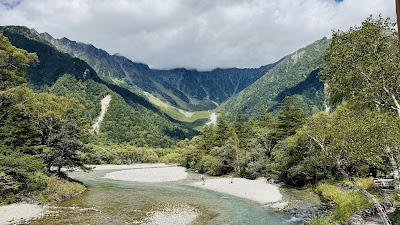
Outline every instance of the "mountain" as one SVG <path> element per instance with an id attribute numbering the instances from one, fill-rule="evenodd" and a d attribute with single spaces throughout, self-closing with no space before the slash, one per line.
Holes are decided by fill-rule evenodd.
<path id="1" fill-rule="evenodd" d="M 277 110 L 279 105 L 283 100 L 285 96 L 294 96 L 297 102 L 302 109 L 309 113 L 323 109 L 324 96 L 323 85 L 318 78 L 318 70 L 322 62 L 322 56 L 329 44 L 329 39 L 323 38 L 289 55 L 283 59 L 263 76 L 255 82 L 222 104 L 217 110 L 227 112 L 228 115 L 234 115 L 237 109 L 242 109 L 245 115 L 255 118 L 263 107 L 273 112 Z"/>
<path id="2" fill-rule="evenodd" d="M 57 49 L 74 57 L 80 58 L 89 64 L 97 73 L 102 79 L 106 80 L 139 94 L 149 93 L 165 102 L 184 110 L 193 111 L 206 110 L 216 108 L 218 105 L 254 82 L 262 76 L 276 64 L 272 64 L 252 69 L 240 69 L 236 68 L 222 69 L 217 69 L 205 72 L 194 70 L 189 70 L 181 68 L 168 70 L 161 70 L 151 69 L 145 64 L 134 62 L 120 55 L 111 55 L 104 51 L 89 44 L 85 44 L 70 40 L 66 38 L 56 39 L 52 38 L 49 34 L 43 33 L 42 37 L 54 45 Z"/>
<path id="3" fill-rule="evenodd" d="M 113 96 L 108 109 L 100 128 L 100 133 L 96 138 L 103 140 L 108 140 L 119 143 L 123 142 L 138 146 L 167 147 L 179 140 L 193 136 L 195 132 L 176 123 L 143 97 L 126 89 L 102 80 L 97 74 L 95 70 L 83 60 L 72 57 L 68 54 L 59 51 L 45 38 L 34 30 L 23 27 L 13 26 L 0 27 L 0 32 L 6 36 L 14 46 L 27 50 L 29 52 L 36 52 L 40 61 L 35 65 L 28 68 L 28 77 L 29 85 L 35 90 L 39 92 L 49 92 L 61 96 L 73 97 L 79 100 L 86 108 L 86 115 L 82 115 L 93 123 L 100 113 L 100 100 L 107 95 Z"/>

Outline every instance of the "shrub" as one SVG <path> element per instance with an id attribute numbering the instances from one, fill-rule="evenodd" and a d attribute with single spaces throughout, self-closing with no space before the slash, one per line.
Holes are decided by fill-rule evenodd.
<path id="1" fill-rule="evenodd" d="M 175 163 L 179 164 L 183 161 L 183 157 L 182 154 L 177 153 L 173 152 L 175 153 L 170 153 L 160 158 L 160 162 L 165 163 Z"/>
<path id="2" fill-rule="evenodd" d="M 85 190 L 85 186 L 81 184 L 67 181 L 55 176 L 52 176 L 47 179 L 48 184 L 46 188 L 40 193 L 38 200 L 41 204 L 47 203 L 48 202 L 61 200 L 71 196 L 75 194 L 83 192 Z"/>
<path id="3" fill-rule="evenodd" d="M 213 176 L 217 176 L 222 174 L 221 170 L 223 166 L 222 164 L 216 157 L 208 155 L 204 155 L 206 156 L 203 156 L 200 163 L 201 165 L 202 171 L 204 171 L 208 174 Z"/>
<path id="4" fill-rule="evenodd" d="M 316 189 L 316 193 L 320 195 L 323 199 L 329 201 L 333 201 L 340 195 L 342 191 L 341 192 L 340 188 L 330 184 L 322 183 L 324 184 L 319 184 Z"/>

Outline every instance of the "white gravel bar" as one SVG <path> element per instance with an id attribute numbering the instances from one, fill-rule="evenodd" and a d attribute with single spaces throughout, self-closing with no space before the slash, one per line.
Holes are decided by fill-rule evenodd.
<path id="1" fill-rule="evenodd" d="M 231 195 L 238 197 L 247 199 L 263 204 L 282 201 L 282 196 L 280 192 L 278 187 L 272 184 L 267 183 L 266 179 L 249 180 L 242 178 L 214 178 L 212 179 L 206 179 L 203 186 L 203 182 L 197 182 L 191 185 L 200 188 L 202 188 Z"/>
<path id="2" fill-rule="evenodd" d="M 170 207 L 166 208 L 163 210 L 159 211 L 151 212 L 148 218 L 144 221 L 140 224 L 145 225 L 186 225 L 190 224 L 198 217 L 198 213 L 195 210 L 188 206 L 173 206 L 175 207 Z"/>
<path id="3" fill-rule="evenodd" d="M 182 167 L 174 166 L 168 166 L 154 167 L 152 168 L 144 167 L 132 169 L 118 171 L 107 173 L 103 178 L 115 180 L 151 183 L 157 183 L 173 181 L 182 180 L 188 178 L 188 173 L 186 172 L 186 168 Z"/>
<path id="4" fill-rule="evenodd" d="M 163 163 L 141 163 L 143 164 L 139 164 L 121 165 L 108 164 L 102 165 L 87 165 L 92 168 L 94 169 L 92 170 L 114 170 L 133 169 L 154 168 L 167 167 L 174 167 L 174 165 L 170 165 Z"/>
<path id="5" fill-rule="evenodd" d="M 40 216 L 44 211 L 43 207 L 39 205 L 24 203 L 19 203 L 15 204 L 9 204 L 11 205 L 0 206 L 0 225 L 13 224 L 17 222 L 20 222 L 35 218 Z"/>

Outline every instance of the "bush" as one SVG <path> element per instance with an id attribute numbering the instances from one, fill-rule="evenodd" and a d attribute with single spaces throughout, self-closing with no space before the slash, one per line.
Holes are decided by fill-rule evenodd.
<path id="1" fill-rule="evenodd" d="M 399 208 L 395 208 L 397 209 L 391 214 L 389 216 L 390 219 L 394 225 L 400 224 L 400 210 Z"/>
<path id="2" fill-rule="evenodd" d="M 52 176 L 47 179 L 48 184 L 46 188 L 40 194 L 38 199 L 39 203 L 43 204 L 54 201 L 58 201 L 69 197 L 75 194 L 83 192 L 85 190 L 85 186 L 81 184 L 67 181 L 55 176 Z"/>
<path id="3" fill-rule="evenodd" d="M 206 155 L 204 156 L 203 156 L 200 163 L 201 165 L 202 171 L 206 172 L 208 174 L 213 176 L 217 176 L 222 174 L 221 170 L 223 166 L 221 162 L 215 157 L 210 155 Z"/>
<path id="4" fill-rule="evenodd" d="M 182 160 L 183 162 L 183 158 L 182 154 L 177 153 L 173 152 L 175 153 L 170 153 L 160 158 L 160 162 L 165 163 L 172 163 L 181 164 Z"/>

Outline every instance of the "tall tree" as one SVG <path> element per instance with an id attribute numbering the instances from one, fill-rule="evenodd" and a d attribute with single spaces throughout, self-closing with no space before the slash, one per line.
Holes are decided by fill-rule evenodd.
<path id="1" fill-rule="evenodd" d="M 34 96 L 27 106 L 26 113 L 30 114 L 30 119 L 35 126 L 36 130 L 41 141 L 46 147 L 43 152 L 43 158 L 49 169 L 52 167 L 56 167 L 60 173 L 61 167 L 66 167 L 70 168 L 77 167 L 84 167 L 77 155 L 79 151 L 83 150 L 83 143 L 89 127 L 88 122 L 81 117 L 84 113 L 84 108 L 77 100 L 70 98 L 58 97 L 48 94 L 34 94 Z"/>
<path id="2" fill-rule="evenodd" d="M 395 23 L 389 19 L 383 19 L 381 16 L 374 20 L 371 16 L 364 21 L 360 27 L 354 27 L 345 32 L 341 31 L 337 31 L 333 33 L 331 43 L 323 58 L 324 61 L 321 73 L 321 79 L 328 83 L 328 92 L 330 103 L 337 104 L 344 100 L 354 100 L 366 103 L 372 108 L 378 107 L 382 109 L 391 110 L 396 110 L 398 116 L 400 119 L 400 106 L 398 98 L 400 97 L 400 75 L 399 52 L 397 46 L 397 38 L 394 32 Z"/>
<path id="3" fill-rule="evenodd" d="M 26 71 L 29 64 L 33 62 L 38 61 L 38 59 L 35 53 L 29 53 L 22 49 L 17 48 L 10 43 L 7 37 L 0 33 L 0 91 L 2 91 L 15 86 L 22 84 L 26 82 Z"/>
<path id="4" fill-rule="evenodd" d="M 277 131 L 276 138 L 277 140 L 281 140 L 285 138 L 294 134 L 297 129 L 299 129 L 304 122 L 306 117 L 306 115 L 296 104 L 292 96 L 286 96 L 280 108 L 280 110 L 277 117 Z"/>
<path id="5" fill-rule="evenodd" d="M 215 139 L 216 145 L 220 147 L 224 145 L 229 136 L 228 133 L 228 121 L 226 115 L 223 113 L 217 117 L 217 123 L 215 131 L 216 141 Z"/>
<path id="6" fill-rule="evenodd" d="M 362 109 L 355 105 L 344 104 L 336 109 L 336 111 L 330 115 L 322 113 L 314 115 L 307 123 L 304 129 L 306 134 L 316 145 L 315 147 L 320 149 L 319 154 L 315 156 L 321 160 L 314 160 L 314 162 L 319 161 L 336 168 L 342 175 L 350 180 L 356 188 L 373 202 L 377 208 L 385 224 L 391 224 L 376 198 L 355 182 L 352 176 L 352 171 L 349 169 L 365 165 L 373 168 L 386 162 L 385 155 L 382 149 L 388 146 L 397 149 L 400 147 L 400 142 L 397 137 L 400 135 L 400 120 L 391 114 L 382 112 L 378 113 L 374 111 Z"/>

